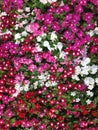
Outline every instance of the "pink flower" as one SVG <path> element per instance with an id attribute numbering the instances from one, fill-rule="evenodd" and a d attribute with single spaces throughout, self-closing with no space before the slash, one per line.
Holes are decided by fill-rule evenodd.
<path id="1" fill-rule="evenodd" d="M 7 113 L 7 117 L 11 118 L 13 116 L 13 112 L 10 110 L 8 110 Z"/>
<path id="2" fill-rule="evenodd" d="M 46 63 L 44 64 L 43 64 L 39 67 L 38 71 L 41 73 L 50 67 L 50 65 Z"/>
<path id="3" fill-rule="evenodd" d="M 26 30 L 31 33 L 33 33 L 34 36 L 42 35 L 44 32 L 43 28 L 40 28 L 39 24 L 37 23 L 32 22 L 30 25 L 26 26 Z"/>
<path id="4" fill-rule="evenodd" d="M 31 23 L 30 26 L 30 28 L 33 33 L 37 31 L 39 28 L 39 24 L 37 23 Z"/>
<path id="5" fill-rule="evenodd" d="M 34 72 L 37 67 L 35 66 L 37 65 L 31 64 L 28 66 L 28 70 L 31 70 L 29 71 Z"/>
<path id="6" fill-rule="evenodd" d="M 98 46 L 92 46 L 91 49 L 91 53 L 97 53 L 98 49 Z"/>
<path id="7" fill-rule="evenodd" d="M 79 105 L 77 104 L 73 106 L 74 109 L 78 109 L 79 107 Z"/>
<path id="8" fill-rule="evenodd" d="M 35 7 L 34 11 L 36 15 L 36 19 L 38 20 L 42 20 L 41 10 L 36 8 Z"/>
<path id="9" fill-rule="evenodd" d="M 19 83 L 23 81 L 25 77 L 23 73 L 24 72 L 21 72 L 15 75 L 15 83 Z"/>
<path id="10" fill-rule="evenodd" d="M 80 127 L 83 128 L 88 126 L 88 122 L 82 121 L 80 121 Z"/>
<path id="11" fill-rule="evenodd" d="M 13 9 L 13 10 L 22 8 L 23 6 L 23 0 L 14 0 L 16 1 L 12 0 L 3 0 L 3 7 L 4 11 L 8 12 Z"/>
<path id="12" fill-rule="evenodd" d="M 35 61 L 37 62 L 41 62 L 42 58 L 41 55 L 37 54 L 35 56 Z"/>
<path id="13" fill-rule="evenodd" d="M 88 22 L 90 22 L 93 17 L 93 14 L 90 12 L 88 12 L 84 14 L 84 20 Z"/>

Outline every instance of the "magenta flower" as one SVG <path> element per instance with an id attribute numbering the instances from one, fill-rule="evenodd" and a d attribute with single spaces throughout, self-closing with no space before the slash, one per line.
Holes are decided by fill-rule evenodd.
<path id="1" fill-rule="evenodd" d="M 60 26 L 58 22 L 54 22 L 52 26 L 52 29 L 55 31 L 59 31 L 60 30 Z"/>
<path id="2" fill-rule="evenodd" d="M 70 31 L 66 31 L 65 30 L 64 37 L 67 41 L 70 37 L 71 36 L 71 32 Z"/>
<path id="3" fill-rule="evenodd" d="M 93 14 L 90 12 L 88 12 L 84 14 L 84 20 L 88 22 L 90 22 L 93 17 Z"/>
<path id="4" fill-rule="evenodd" d="M 14 10 L 15 9 L 19 9 L 23 7 L 23 0 L 14 0 L 16 1 L 10 0 L 3 0 L 3 7 L 4 11 L 8 12 L 13 9 Z"/>
<path id="5" fill-rule="evenodd" d="M 83 11 L 83 9 L 81 5 L 79 4 L 75 6 L 75 9 L 76 13 L 82 13 Z"/>
<path id="6" fill-rule="evenodd" d="M 31 64 L 28 66 L 28 70 L 31 70 L 29 71 L 34 72 L 37 67 L 35 66 L 37 65 Z"/>
<path id="7" fill-rule="evenodd" d="M 23 72 L 21 72 L 15 75 L 15 83 L 20 83 L 24 80 L 25 76 L 24 76 Z"/>

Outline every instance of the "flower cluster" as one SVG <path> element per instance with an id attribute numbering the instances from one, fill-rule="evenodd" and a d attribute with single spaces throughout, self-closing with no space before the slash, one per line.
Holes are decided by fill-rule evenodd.
<path id="1" fill-rule="evenodd" d="M 98 20 L 97 14 L 98 12 L 98 0 L 68 0 L 70 1 L 62 0 L 31 0 L 33 1 L 25 0 L 2 0 L 0 10 L 0 130 L 10 130 L 14 129 L 19 130 L 83 130 L 98 130 L 98 62 L 98 24 L 97 26 Z"/>

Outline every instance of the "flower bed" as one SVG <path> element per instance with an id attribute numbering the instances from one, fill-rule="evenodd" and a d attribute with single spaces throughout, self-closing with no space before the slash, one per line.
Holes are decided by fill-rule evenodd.
<path id="1" fill-rule="evenodd" d="M 98 0 L 39 0 L 2 0 L 0 8 L 0 130 L 68 130 L 98 130 L 98 57 L 98 15 Z"/>

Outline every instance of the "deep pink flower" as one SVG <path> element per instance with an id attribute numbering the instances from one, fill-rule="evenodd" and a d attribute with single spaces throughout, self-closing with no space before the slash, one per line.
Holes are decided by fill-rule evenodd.
<path id="1" fill-rule="evenodd" d="M 82 13 L 83 11 L 83 9 L 81 5 L 79 4 L 75 6 L 75 9 L 76 13 Z"/>
<path id="2" fill-rule="evenodd" d="M 94 5 L 98 6 L 98 0 L 90 0 Z"/>
<path id="3" fill-rule="evenodd" d="M 87 2 L 87 0 L 78 0 L 78 3 L 82 5 L 82 6 L 86 6 Z"/>
<path id="4" fill-rule="evenodd" d="M 88 122 L 82 121 L 80 121 L 80 127 L 83 128 L 88 126 Z"/>
<path id="5" fill-rule="evenodd" d="M 37 65 L 31 64 L 28 66 L 28 70 L 32 71 L 33 73 L 35 71 L 37 67 L 35 66 Z"/>
<path id="6" fill-rule="evenodd" d="M 94 53 L 92 54 L 97 53 L 98 49 L 98 46 L 92 46 L 91 49 L 91 53 Z"/>
<path id="7" fill-rule="evenodd" d="M 24 76 L 23 72 L 21 72 L 15 75 L 15 83 L 20 83 L 24 80 L 25 76 Z"/>
<path id="8" fill-rule="evenodd" d="M 64 37 L 67 41 L 71 35 L 71 32 L 69 31 L 65 31 L 64 36 Z"/>
<path id="9" fill-rule="evenodd" d="M 66 4 L 63 6 L 63 10 L 67 12 L 71 11 L 70 10 L 70 8 L 68 4 Z"/>
<path id="10" fill-rule="evenodd" d="M 23 6 L 23 0 L 3 0 L 3 7 L 4 11 L 8 12 L 13 9 L 13 10 L 22 8 Z"/>
<path id="11" fill-rule="evenodd" d="M 35 61 L 37 62 L 41 62 L 42 60 L 42 56 L 38 54 L 36 54 L 35 57 Z"/>
<path id="12" fill-rule="evenodd" d="M 84 14 L 84 20 L 88 22 L 90 22 L 93 17 L 93 14 L 90 12 L 88 12 Z"/>
<path id="13" fill-rule="evenodd" d="M 52 29 L 55 31 L 59 31 L 60 30 L 60 26 L 58 22 L 54 22 L 52 26 Z"/>

